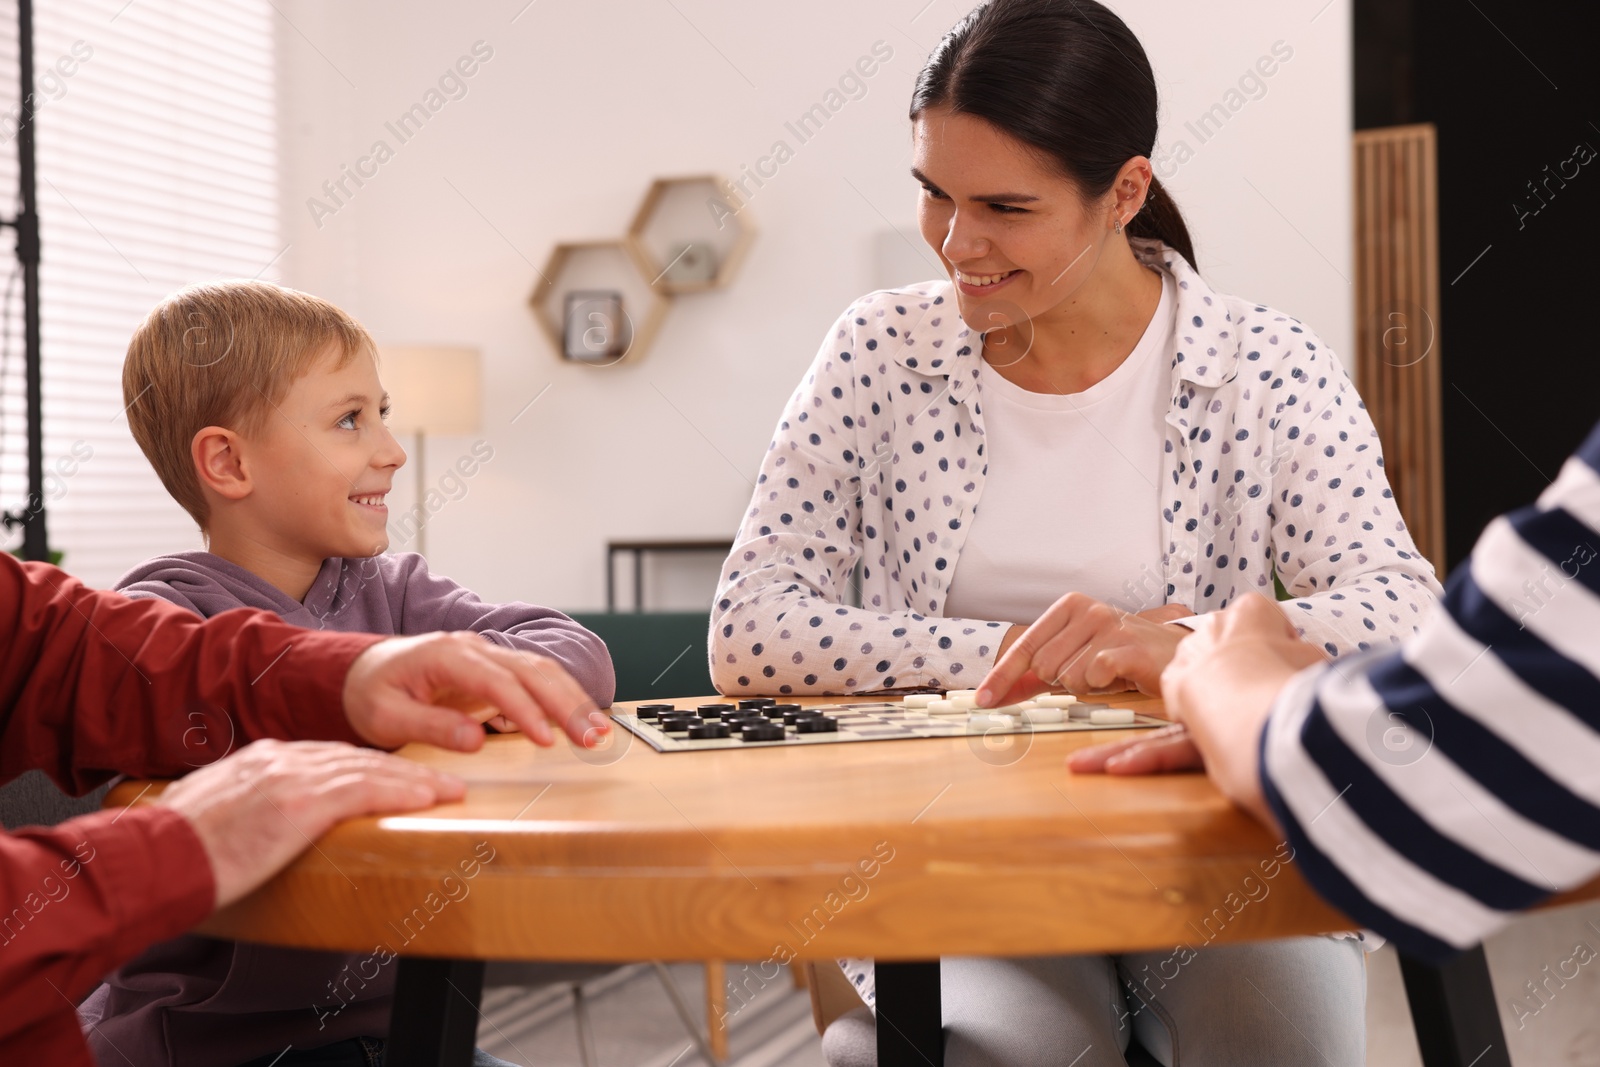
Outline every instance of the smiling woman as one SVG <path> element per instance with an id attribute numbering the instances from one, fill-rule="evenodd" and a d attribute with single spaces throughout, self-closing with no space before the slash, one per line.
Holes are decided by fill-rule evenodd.
<path id="1" fill-rule="evenodd" d="M 1338 360 L 1304 324 L 1267 306 L 1214 291 L 1200 275 L 1184 218 L 1151 171 L 1158 113 L 1155 80 L 1140 43 L 1118 17 L 1092 0 L 991 0 L 948 32 L 917 79 L 910 110 L 920 229 L 947 276 L 859 298 L 836 322 L 780 419 L 712 609 L 712 678 L 724 693 L 856 693 L 900 687 L 978 685 L 984 705 L 1014 702 L 1056 685 L 1077 692 L 1158 688 L 1160 671 L 1204 616 L 1252 593 L 1272 600 L 1275 580 L 1292 596 L 1281 610 L 1330 657 L 1407 636 L 1440 590 L 1393 504 L 1374 427 Z M 1046 1062 L 1091 1045 L 1079 1066 L 1118 1065 L 1131 1035 L 1170 1066 L 1181 1038 L 1191 1057 L 1234 1064 L 1299 1062 L 1308 1038 L 1331 1064 L 1359 1063 L 1364 1053 L 1360 954 L 1353 941 L 1305 939 L 1270 946 L 1204 949 L 1182 978 L 1155 992 L 1128 984 L 1150 959 L 1137 955 L 1040 961 L 944 961 L 948 1064 Z M 1256 1011 L 1244 974 L 1283 992 L 1283 1012 Z M 857 1061 L 833 1044 L 835 1066 Z"/>

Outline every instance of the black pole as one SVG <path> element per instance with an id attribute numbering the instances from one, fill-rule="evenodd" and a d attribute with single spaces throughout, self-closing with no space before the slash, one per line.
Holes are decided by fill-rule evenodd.
<path id="1" fill-rule="evenodd" d="M 25 400 L 27 417 L 28 491 L 26 505 L 20 513 L 5 513 L 6 528 L 22 524 L 24 533 L 23 554 L 27 560 L 49 561 L 45 514 L 39 280 L 40 245 L 36 190 L 33 96 L 34 90 L 32 0 L 18 0 L 18 43 L 21 103 L 17 140 L 19 177 L 20 211 L 13 224 L 17 234 L 17 255 L 23 271 L 25 368 Z"/>

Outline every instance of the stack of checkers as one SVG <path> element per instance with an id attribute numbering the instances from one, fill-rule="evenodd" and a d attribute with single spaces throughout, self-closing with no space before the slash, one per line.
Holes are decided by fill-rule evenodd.
<path id="1" fill-rule="evenodd" d="M 694 711 L 682 710 L 671 704 L 642 704 L 633 711 L 640 720 L 653 723 L 664 735 L 694 740 L 737 739 L 747 742 L 784 741 L 786 725 L 801 734 L 838 732 L 837 718 L 825 714 L 825 709 L 806 709 L 796 704 L 784 704 L 770 698 L 740 699 L 737 704 L 723 703 L 701 704 Z"/>
<path id="2" fill-rule="evenodd" d="M 1072 719 L 1086 721 L 1094 725 L 1125 725 L 1135 722 L 1135 712 L 1126 708 L 1111 708 L 1100 705 L 1086 706 L 1070 695 L 1044 695 L 1015 704 L 986 709 L 977 708 L 976 690 L 949 690 L 942 698 L 935 694 L 915 694 L 906 696 L 900 703 L 907 709 L 921 709 L 931 716 L 965 717 L 970 728 L 1009 728 L 1020 722 L 1032 725 L 1056 724 Z"/>

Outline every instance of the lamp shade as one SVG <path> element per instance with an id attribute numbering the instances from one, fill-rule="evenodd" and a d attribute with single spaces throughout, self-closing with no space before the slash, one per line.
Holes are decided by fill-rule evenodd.
<path id="1" fill-rule="evenodd" d="M 482 391 L 480 353 L 473 348 L 438 346 L 382 346 L 379 351 L 379 376 L 391 400 L 390 430 L 397 433 L 423 432 L 430 435 L 468 434 L 479 430 Z"/>

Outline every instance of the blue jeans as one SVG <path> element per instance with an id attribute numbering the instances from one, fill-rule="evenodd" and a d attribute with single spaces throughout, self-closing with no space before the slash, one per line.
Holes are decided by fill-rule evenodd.
<path id="1" fill-rule="evenodd" d="M 382 1039 L 359 1037 L 314 1049 L 292 1049 L 278 1056 L 264 1056 L 241 1065 L 241 1067 L 334 1067 L 383 1067 L 385 1060 L 385 1043 Z M 475 1048 L 471 1067 L 516 1067 Z"/>

